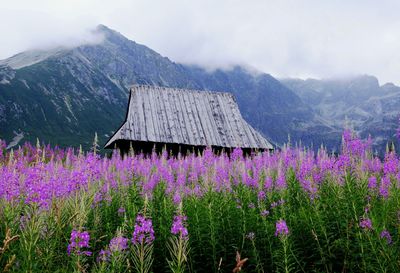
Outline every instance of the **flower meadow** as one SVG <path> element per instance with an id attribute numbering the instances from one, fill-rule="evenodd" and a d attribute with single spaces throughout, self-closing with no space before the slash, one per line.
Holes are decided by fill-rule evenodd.
<path id="1" fill-rule="evenodd" d="M 107 158 L 93 152 L 85 153 L 79 150 L 54 148 L 47 146 L 26 144 L 16 150 L 6 151 L 4 141 L 0 146 L 0 270 L 11 272 L 400 272 L 400 157 L 388 150 L 384 158 L 374 157 L 370 150 L 371 140 L 361 140 L 349 131 L 344 131 L 341 154 L 330 154 L 322 148 L 317 152 L 289 145 L 272 153 L 265 152 L 244 156 L 240 149 L 236 149 L 229 155 L 223 153 L 215 156 L 209 148 L 201 154 L 170 156 L 165 152 L 159 155 L 130 154 L 122 157 L 117 151 Z"/>

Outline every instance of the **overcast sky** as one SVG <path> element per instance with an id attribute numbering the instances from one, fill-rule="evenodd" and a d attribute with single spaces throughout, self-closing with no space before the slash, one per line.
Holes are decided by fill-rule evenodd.
<path id="1" fill-rule="evenodd" d="M 120 32 L 132 40 L 144 44 L 175 61 L 179 62 L 199 64 L 210 68 L 221 67 L 228 67 L 234 64 L 245 64 L 278 77 L 314 77 L 321 78 L 363 74 L 377 75 L 381 84 L 390 81 L 400 85 L 400 0 L 394 0 L 263 0 L 113 0 L 109 1 L 99 0 L 0 0 L 0 60 L 30 48 L 48 48 L 55 45 L 76 44 L 89 39 L 88 30 L 101 23 Z"/>

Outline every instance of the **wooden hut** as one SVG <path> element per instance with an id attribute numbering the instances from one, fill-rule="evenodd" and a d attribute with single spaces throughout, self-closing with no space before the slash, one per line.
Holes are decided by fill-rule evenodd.
<path id="1" fill-rule="evenodd" d="M 254 129 L 242 118 L 237 104 L 233 95 L 229 93 L 189 90 L 150 86 L 135 86 L 131 88 L 127 113 L 123 124 L 108 141 L 104 148 L 117 148 L 126 153 L 131 147 L 136 152 L 149 153 L 154 149 L 158 152 L 165 148 L 176 155 L 178 152 L 185 153 L 189 151 L 200 152 L 206 147 L 210 147 L 215 151 L 225 150 L 229 152 L 232 148 L 240 147 L 246 152 L 272 150 L 273 146 L 258 132 Z"/>

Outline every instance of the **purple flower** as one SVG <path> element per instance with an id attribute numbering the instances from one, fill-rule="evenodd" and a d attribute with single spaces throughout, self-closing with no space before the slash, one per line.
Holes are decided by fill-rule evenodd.
<path id="1" fill-rule="evenodd" d="M 248 208 L 253 209 L 255 208 L 255 204 L 253 203 L 249 203 Z"/>
<path id="2" fill-rule="evenodd" d="M 282 199 L 281 199 L 279 200 L 277 201 L 279 202 L 272 202 L 271 204 L 271 208 L 274 208 L 280 205 L 282 205 L 286 202 Z"/>
<path id="3" fill-rule="evenodd" d="M 231 156 L 232 161 L 234 161 L 239 160 L 243 158 L 243 152 L 241 148 L 235 148 L 232 153 Z"/>
<path id="4" fill-rule="evenodd" d="M 382 186 L 379 188 L 379 192 L 380 196 L 384 198 L 385 199 L 387 199 L 389 195 L 389 193 L 388 189 Z"/>
<path id="5" fill-rule="evenodd" d="M 176 206 L 177 205 L 181 202 L 181 197 L 179 193 L 180 192 L 176 192 L 173 197 L 173 202 Z"/>
<path id="6" fill-rule="evenodd" d="M 278 176 L 276 180 L 276 186 L 278 189 L 282 189 L 286 188 L 286 180 L 285 175 L 282 174 Z"/>
<path id="7" fill-rule="evenodd" d="M 377 186 L 377 180 L 375 176 L 373 176 L 369 178 L 368 181 L 368 188 L 371 189 L 375 189 Z"/>
<path id="8" fill-rule="evenodd" d="M 267 210 L 263 210 L 260 214 L 262 214 L 260 215 L 264 217 L 269 215 L 271 213 Z"/>
<path id="9" fill-rule="evenodd" d="M 105 262 L 111 261 L 110 260 L 111 253 L 110 250 L 104 250 L 102 249 L 99 253 L 99 254 L 96 260 L 97 260 L 98 263 Z"/>
<path id="10" fill-rule="evenodd" d="M 83 255 L 90 256 L 92 253 L 89 251 L 81 251 L 82 248 L 90 248 L 89 244 L 90 236 L 88 232 L 87 231 L 81 232 L 74 229 L 75 230 L 72 230 L 70 239 L 70 243 L 67 248 L 68 255 L 71 255 L 71 253 L 78 255 Z"/>
<path id="11" fill-rule="evenodd" d="M 379 192 L 380 196 L 386 199 L 389 197 L 389 189 L 391 184 L 390 177 L 388 176 L 384 176 L 383 178 L 382 176 L 381 183 L 379 188 Z"/>
<path id="12" fill-rule="evenodd" d="M 372 228 L 372 221 L 368 218 L 363 218 L 361 219 L 359 224 L 362 229 L 367 230 L 371 230 Z"/>
<path id="13" fill-rule="evenodd" d="M 271 177 L 266 177 L 264 184 L 264 188 L 268 191 L 271 190 L 271 189 L 273 185 L 273 181 Z"/>
<path id="14" fill-rule="evenodd" d="M 119 216 L 123 216 L 125 212 L 125 208 L 121 207 L 120 207 L 117 212 Z"/>
<path id="15" fill-rule="evenodd" d="M 140 244 L 144 242 L 148 244 L 152 243 L 155 239 L 154 232 L 152 224 L 152 220 L 149 218 L 145 218 L 143 215 L 139 214 L 136 219 L 136 223 L 134 229 L 132 240 L 131 240 L 133 244 Z"/>
<path id="16" fill-rule="evenodd" d="M 265 199 L 266 197 L 266 195 L 264 191 L 259 191 L 258 194 L 258 200 L 261 201 Z"/>
<path id="17" fill-rule="evenodd" d="M 394 152 L 390 152 L 385 155 L 383 170 L 383 171 L 385 175 L 396 174 L 398 170 L 399 162 L 400 164 L 399 160 Z"/>
<path id="18" fill-rule="evenodd" d="M 383 239 L 386 239 L 387 243 L 387 244 L 391 244 L 392 242 L 392 238 L 389 232 L 390 231 L 387 231 L 386 229 L 384 230 L 380 233 L 380 237 Z"/>
<path id="19" fill-rule="evenodd" d="M 276 229 L 275 236 L 281 236 L 279 235 L 285 236 L 289 234 L 289 231 L 287 226 L 286 221 L 281 219 L 282 220 L 277 221 L 276 224 Z"/>
<path id="20" fill-rule="evenodd" d="M 111 252 L 120 252 L 128 248 L 128 239 L 121 236 L 111 239 L 109 244 L 109 248 Z"/>
<path id="21" fill-rule="evenodd" d="M 358 157 L 360 157 L 364 155 L 366 151 L 371 147 L 372 141 L 370 138 L 365 141 L 362 140 L 356 137 L 350 130 L 346 129 L 343 133 L 343 153 L 348 155 L 352 155 Z"/>
<path id="22" fill-rule="evenodd" d="M 182 215 L 176 215 L 174 217 L 171 229 L 171 233 L 175 235 L 179 235 L 180 236 L 184 239 L 188 239 L 188 231 L 186 227 L 185 228 L 185 223 L 187 219 L 187 217 Z"/>

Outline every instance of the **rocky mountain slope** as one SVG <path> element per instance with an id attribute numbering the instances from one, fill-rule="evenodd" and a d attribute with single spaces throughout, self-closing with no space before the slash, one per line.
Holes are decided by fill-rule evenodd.
<path id="1" fill-rule="evenodd" d="M 317 147 L 322 143 L 332 148 L 337 146 L 340 140 L 340 129 L 332 121 L 319 114 L 290 89 L 268 74 L 259 73 L 255 74 L 242 67 L 237 66 L 229 70 L 218 70 L 209 72 L 201 68 L 176 63 L 145 46 L 129 40 L 117 32 L 101 25 L 94 31 L 104 37 L 101 43 L 84 45 L 73 48 L 57 48 L 46 51 L 32 51 L 24 52 L 0 62 L 0 138 L 5 139 L 9 142 L 14 138 L 33 141 L 37 138 L 52 144 L 76 146 L 82 144 L 86 147 L 90 147 L 95 131 L 103 144 L 124 119 L 128 96 L 128 88 L 133 84 L 150 84 L 175 87 L 231 92 L 236 96 L 239 107 L 245 119 L 274 143 L 281 144 L 285 143 L 290 135 L 292 142 L 300 142 Z"/>
<path id="2" fill-rule="evenodd" d="M 400 112 L 400 88 L 391 83 L 379 85 L 378 79 L 372 76 L 363 75 L 361 76 L 343 79 L 336 79 L 320 80 L 310 79 L 306 80 L 292 79 L 281 80 L 282 83 L 292 90 L 310 107 L 319 115 L 336 127 L 340 127 L 349 126 L 359 132 L 361 136 L 366 137 L 369 135 L 373 138 L 375 146 L 378 150 L 384 149 L 386 143 L 392 141 L 396 142 L 396 138 L 395 133 L 398 126 L 398 120 Z"/>

